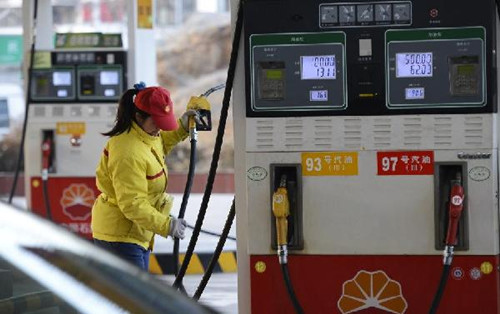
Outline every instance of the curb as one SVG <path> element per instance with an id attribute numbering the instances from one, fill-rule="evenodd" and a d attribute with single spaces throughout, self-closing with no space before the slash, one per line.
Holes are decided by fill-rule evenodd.
<path id="1" fill-rule="evenodd" d="M 150 254 L 150 259 L 149 272 L 153 274 L 164 275 L 174 275 L 174 263 L 172 254 Z M 233 273 L 237 272 L 236 251 L 227 251 L 220 254 L 218 262 L 215 266 L 213 272 L 216 273 Z M 186 270 L 186 274 L 203 274 L 208 266 L 213 255 L 213 253 L 194 253 Z M 183 253 L 179 255 L 180 264 L 184 260 L 185 254 Z"/>

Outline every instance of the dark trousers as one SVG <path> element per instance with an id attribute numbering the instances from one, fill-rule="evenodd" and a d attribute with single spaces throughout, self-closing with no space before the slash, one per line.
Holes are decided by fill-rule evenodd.
<path id="1" fill-rule="evenodd" d="M 149 267 L 149 259 L 150 251 L 145 249 L 141 246 L 132 243 L 114 242 L 109 242 L 96 239 L 93 239 L 94 243 L 98 246 L 112 252 L 117 255 L 133 264 L 146 271 L 148 271 Z"/>

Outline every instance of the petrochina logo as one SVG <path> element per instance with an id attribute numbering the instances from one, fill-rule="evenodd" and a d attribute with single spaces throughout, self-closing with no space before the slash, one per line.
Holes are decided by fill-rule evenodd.
<path id="1" fill-rule="evenodd" d="M 81 221 L 87 220 L 90 216 L 95 197 L 93 190 L 84 184 L 72 184 L 65 189 L 64 190 L 60 202 L 62 206 L 64 214 L 74 220 Z"/>
<path id="2" fill-rule="evenodd" d="M 341 297 L 338 302 L 338 309 L 344 314 L 356 312 L 370 308 L 374 308 L 391 313 L 404 313 L 407 308 L 407 303 L 402 294 L 401 287 L 399 283 L 391 279 L 382 271 L 369 272 L 362 270 L 357 273 L 355 277 L 351 280 L 346 281 L 343 285 L 343 292 Z"/>

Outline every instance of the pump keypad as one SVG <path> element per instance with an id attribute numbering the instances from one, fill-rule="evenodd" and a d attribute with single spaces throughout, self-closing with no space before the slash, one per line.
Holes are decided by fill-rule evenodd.
<path id="1" fill-rule="evenodd" d="M 345 27 L 357 27 L 361 26 L 365 27 L 385 25 L 391 25 L 398 26 L 411 25 L 412 21 L 412 4 L 408 1 L 403 1 L 399 2 L 361 2 L 343 3 L 338 5 L 332 4 L 322 4 L 319 6 L 320 24 L 320 28 Z"/>

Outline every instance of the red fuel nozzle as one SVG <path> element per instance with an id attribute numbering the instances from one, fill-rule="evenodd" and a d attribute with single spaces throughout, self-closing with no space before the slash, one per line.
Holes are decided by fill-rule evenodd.
<path id="1" fill-rule="evenodd" d="M 51 138 L 47 137 L 43 142 L 42 145 L 41 150 L 42 148 L 42 170 L 48 170 L 50 161 L 51 152 L 52 142 Z"/>
<path id="2" fill-rule="evenodd" d="M 446 241 L 446 246 L 455 246 L 456 242 L 458 223 L 463 210 L 464 196 L 464 190 L 461 181 L 460 175 L 458 175 L 457 180 L 453 180 L 451 189 L 450 193 L 449 208 L 449 220 Z"/>

